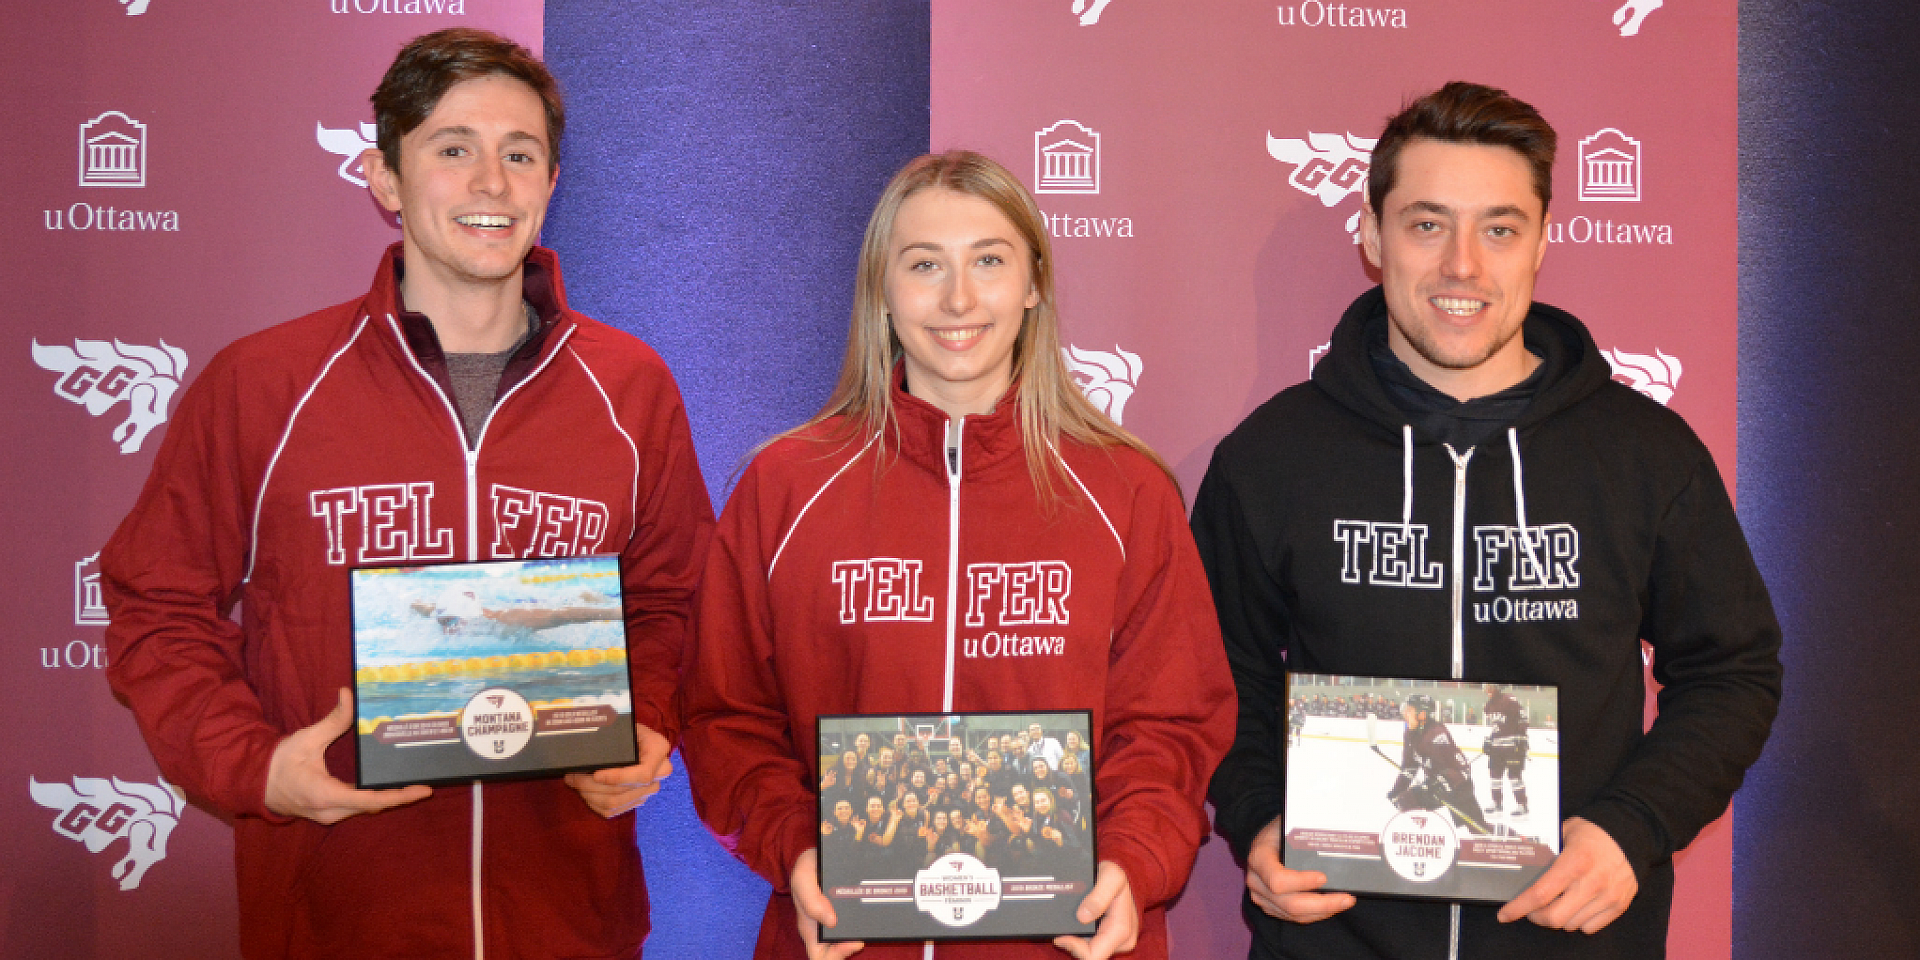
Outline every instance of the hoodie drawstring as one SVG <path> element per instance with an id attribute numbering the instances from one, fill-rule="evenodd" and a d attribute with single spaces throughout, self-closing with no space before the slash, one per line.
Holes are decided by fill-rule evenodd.
<path id="1" fill-rule="evenodd" d="M 1414 453 L 1411 424 L 1404 424 L 1403 429 L 1403 503 L 1402 517 L 1403 527 L 1410 532 L 1413 507 L 1413 459 Z"/>
<path id="2" fill-rule="evenodd" d="M 1532 567 L 1534 578 L 1544 577 L 1544 571 L 1528 528 L 1524 496 L 1523 471 L 1517 436 L 1517 428 L 1509 427 L 1507 433 L 1512 462 L 1517 531 L 1517 535 L 1526 555 L 1526 560 Z"/>

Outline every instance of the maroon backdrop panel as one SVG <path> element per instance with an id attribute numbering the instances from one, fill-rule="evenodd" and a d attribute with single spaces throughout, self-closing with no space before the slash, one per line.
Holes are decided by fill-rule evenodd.
<path id="1" fill-rule="evenodd" d="M 5 449 L 0 515 L 7 580 L 0 722 L 8 745 L 0 762 L 0 956 L 212 958 L 237 954 L 230 829 L 163 783 L 126 710 L 112 700 L 104 683 L 103 627 L 91 562 L 146 478 L 180 389 L 234 338 L 363 292 L 378 253 L 398 232 L 353 180 L 371 112 L 366 98 L 403 40 L 447 25 L 473 25 L 503 32 L 539 49 L 541 0 L 76 0 L 57 4 L 9 3 L 0 69 L 0 112 L 10 123 L 0 154 L 8 179 L 0 216 L 14 240 L 0 256 L 0 288 L 7 291 L 0 351 L 0 449 Z"/>
<path id="2" fill-rule="evenodd" d="M 1736 5 L 1734 0 L 1582 0 L 1578 2 L 1395 0 L 1359 4 L 1225 0 L 1196 5 L 1134 0 L 934 0 L 930 136 L 934 149 L 968 146 L 1002 159 L 1035 190 L 1054 238 L 1069 358 L 1090 394 L 1168 458 L 1191 493 L 1217 440 L 1275 391 L 1304 379 L 1342 309 L 1373 281 L 1353 237 L 1373 137 L 1404 100 L 1455 78 L 1500 85 L 1535 104 L 1561 134 L 1548 254 L 1536 296 L 1583 317 L 1622 378 L 1682 413 L 1709 445 L 1730 482 L 1735 461 L 1736 261 Z M 1723 820 L 1680 857 L 1681 887 L 1671 943 L 1676 958 L 1720 958 L 1730 955 L 1730 837 Z M 1173 922 L 1179 957 L 1244 957 L 1247 939 L 1237 915 L 1241 876 L 1217 841 L 1208 845 Z"/>

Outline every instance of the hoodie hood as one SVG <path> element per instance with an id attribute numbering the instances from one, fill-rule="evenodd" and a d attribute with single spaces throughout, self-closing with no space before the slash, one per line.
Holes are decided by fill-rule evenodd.
<path id="1" fill-rule="evenodd" d="M 1311 382 L 1341 405 L 1388 434 L 1400 434 L 1409 426 L 1409 417 L 1392 401 L 1372 365 L 1368 345 L 1372 336 L 1389 322 L 1383 289 L 1377 285 L 1361 295 L 1347 308 L 1334 331 L 1328 352 L 1314 368 Z M 1611 370 L 1582 322 L 1564 310 L 1535 301 L 1524 322 L 1523 335 L 1529 344 L 1543 346 L 1546 369 L 1535 397 L 1512 425 L 1522 431 L 1585 399 L 1612 378 Z M 1414 432 L 1420 442 L 1438 442 L 1415 425 Z"/>

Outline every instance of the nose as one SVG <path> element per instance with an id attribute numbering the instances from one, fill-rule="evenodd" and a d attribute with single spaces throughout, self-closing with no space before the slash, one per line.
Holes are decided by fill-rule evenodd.
<path id="1" fill-rule="evenodd" d="M 1463 279 L 1479 276 L 1480 257 L 1479 238 L 1477 233 L 1467 230 L 1455 231 L 1449 239 L 1441 267 L 1443 274 L 1450 278 Z"/>
<path id="2" fill-rule="evenodd" d="M 472 188 L 475 193 L 486 196 L 499 196 L 505 192 L 507 181 L 504 160 L 497 155 L 482 153 L 478 158 L 473 170 Z"/>
<path id="3" fill-rule="evenodd" d="M 962 316 L 970 312 L 977 303 L 977 293 L 974 279 L 965 268 L 953 271 L 947 285 L 942 305 L 946 312 L 955 316 Z"/>

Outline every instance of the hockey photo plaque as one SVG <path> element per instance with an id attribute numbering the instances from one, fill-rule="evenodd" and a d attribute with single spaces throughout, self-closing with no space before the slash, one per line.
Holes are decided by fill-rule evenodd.
<path id="1" fill-rule="evenodd" d="M 1079 922 L 1074 914 L 1092 886 L 1096 870 L 1091 713 L 1073 711 L 934 715 L 825 715 L 818 717 L 819 865 L 821 888 L 831 899 L 839 922 L 820 931 L 821 941 L 926 941 L 1045 938 L 1092 935 L 1095 925 Z"/>
<path id="2" fill-rule="evenodd" d="M 564 772 L 634 764 L 637 758 L 618 557 L 604 556 L 358 569 L 351 572 L 359 787 L 366 788 L 549 776 Z"/>
<path id="3" fill-rule="evenodd" d="M 1325 890 L 1391 897 L 1503 904 L 1532 884 L 1552 863 L 1560 845 L 1558 703 L 1556 687 L 1297 673 L 1289 675 L 1285 743 L 1287 786 L 1282 861 L 1291 869 L 1320 871 L 1329 878 Z"/>

